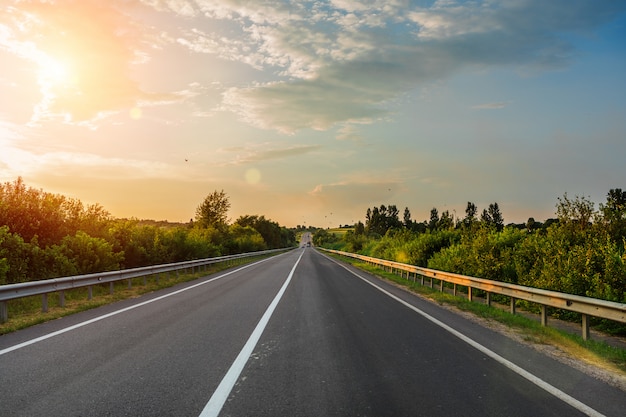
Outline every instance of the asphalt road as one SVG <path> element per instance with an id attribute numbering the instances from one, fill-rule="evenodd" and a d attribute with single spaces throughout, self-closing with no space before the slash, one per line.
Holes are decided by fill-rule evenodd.
<path id="1" fill-rule="evenodd" d="M 0 416 L 458 416 L 624 416 L 626 393 L 564 365 L 418 297 L 337 262 L 310 248 L 304 248 L 241 268 L 237 268 L 153 294 L 88 311 L 0 337 Z"/>

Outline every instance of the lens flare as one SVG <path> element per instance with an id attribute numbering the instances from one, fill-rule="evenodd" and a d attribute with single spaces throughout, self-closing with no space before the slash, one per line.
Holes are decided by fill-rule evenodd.
<path id="1" fill-rule="evenodd" d="M 254 168 L 249 168 L 245 173 L 245 178 L 246 182 L 252 185 L 259 183 L 261 179 L 261 174 L 259 170 Z"/>

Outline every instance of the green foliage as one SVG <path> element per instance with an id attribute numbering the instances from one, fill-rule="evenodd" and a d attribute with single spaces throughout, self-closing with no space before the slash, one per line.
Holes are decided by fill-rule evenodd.
<path id="1" fill-rule="evenodd" d="M 313 235 L 312 239 L 315 246 L 319 246 L 328 247 L 333 244 L 338 243 L 339 239 L 334 233 L 330 233 L 324 229 L 318 229 Z"/>
<path id="2" fill-rule="evenodd" d="M 62 241 L 60 248 L 60 252 L 73 262 L 76 267 L 77 274 L 86 274 L 119 269 L 120 263 L 123 258 L 123 253 L 113 251 L 113 245 L 102 238 L 93 237 L 82 231 L 78 231 L 74 236 L 66 236 Z"/>
<path id="3" fill-rule="evenodd" d="M 10 284 L 23 281 L 28 272 L 28 262 L 30 249 L 29 244 L 25 243 L 23 239 L 18 235 L 10 232 L 8 226 L 2 226 L 0 229 L 0 258 L 2 261 L 0 268 L 0 284 Z"/>
<path id="4" fill-rule="evenodd" d="M 250 227 L 259 233 L 265 243 L 266 248 L 271 249 L 283 248 L 293 246 L 296 244 L 295 232 L 282 227 L 277 223 L 265 218 L 264 216 L 252 215 L 246 215 L 238 218 L 233 226 L 236 225 L 244 227 Z"/>
<path id="5" fill-rule="evenodd" d="M 122 269 L 134 268 L 158 263 L 163 256 L 164 251 L 159 249 L 159 244 L 162 240 L 163 229 L 154 226 L 142 225 L 136 220 L 119 220 L 111 223 L 108 233 L 109 237 L 113 244 L 114 251 L 124 253 L 124 258 L 121 264 Z"/>
<path id="6" fill-rule="evenodd" d="M 229 253 L 243 253 L 263 250 L 267 249 L 267 245 L 262 235 L 254 228 L 250 226 L 242 226 L 239 224 L 234 224 L 229 229 L 229 237 L 228 241 L 231 243 L 228 249 Z"/>
<path id="7" fill-rule="evenodd" d="M 623 250 L 624 246 L 624 239 L 626 239 L 626 191 L 622 191 L 621 189 L 611 189 L 607 195 L 607 201 L 605 205 L 600 205 L 602 216 L 601 222 L 605 230 L 613 241 L 620 245 Z"/>
<path id="8" fill-rule="evenodd" d="M 434 255 L 427 263 L 430 268 L 453 272 L 487 279 L 517 283 L 517 274 L 513 263 L 516 245 L 524 238 L 524 233 L 514 228 L 506 228 L 500 232 L 485 227 L 479 229 L 471 235 L 467 235 L 458 243 L 442 250 Z"/>
<path id="9" fill-rule="evenodd" d="M 421 223 L 412 222 L 412 227 L 388 229 L 382 236 L 372 233 L 361 236 L 355 233 L 346 233 L 339 242 L 324 233 L 317 235 L 316 244 L 400 262 L 484 278 L 626 303 L 626 256 L 624 248 L 626 240 L 626 194 L 620 188 L 608 192 L 606 205 L 600 205 L 600 211 L 596 211 L 592 202 L 585 198 L 568 198 L 567 194 L 557 200 L 557 219 L 548 219 L 543 224 L 531 218 L 524 224 L 504 227 L 499 207 L 495 202 L 484 210 L 480 222 L 477 218 L 477 207 L 468 201 L 465 218 L 452 227 L 453 220 L 446 211 L 440 215 L 436 208 L 431 209 L 429 221 Z M 366 217 L 371 222 L 376 211 L 369 208 Z M 416 224 L 427 225 L 427 229 L 417 230 Z M 409 212 L 405 210 L 405 220 L 410 220 Z"/>
<path id="10" fill-rule="evenodd" d="M 7 258 L 0 258 L 0 285 L 6 284 L 7 280 L 6 276 L 10 268 Z"/>
<path id="11" fill-rule="evenodd" d="M 85 207 L 80 201 L 34 189 L 26 186 L 21 178 L 11 183 L 0 184 L 0 225 L 6 225 L 12 233 L 19 235 L 24 241 L 29 242 L 36 237 L 41 246 L 59 244 L 65 236 L 74 234 L 80 230 L 84 231 L 93 236 L 103 237 L 107 224 L 111 219 L 110 214 L 97 204 Z"/>
<path id="12" fill-rule="evenodd" d="M 399 211 L 395 205 L 386 206 L 382 205 L 379 207 L 373 207 L 372 209 L 368 209 L 366 213 L 366 219 L 365 228 L 367 232 L 376 235 L 384 235 L 388 230 L 402 227 L 402 223 L 399 218 Z"/>
<path id="13" fill-rule="evenodd" d="M 546 234 L 531 234 L 518 245 L 515 260 L 515 265 L 521 284 L 579 295 L 588 296 L 626 303 L 626 268 L 623 249 L 598 229 L 572 234 L 571 224 L 552 225 Z"/>
<path id="14" fill-rule="evenodd" d="M 359 253 L 363 248 L 367 240 L 366 236 L 364 234 L 362 229 L 357 227 L 354 231 L 348 230 L 342 239 L 346 242 L 346 251 L 355 253 Z M 362 226 L 364 224 L 358 223 Z"/>
<path id="15" fill-rule="evenodd" d="M 149 221 L 133 219 L 113 219 L 100 205 L 85 206 L 79 201 L 27 187 L 19 177 L 15 182 L 0 184 L 0 285 L 35 280 L 159 264 L 274 248 L 289 247 L 295 244 L 295 233 L 261 216 L 243 216 L 240 223 L 228 225 L 226 215 L 230 204 L 224 191 L 211 193 L 197 210 L 198 222 L 187 224 Z"/>
<path id="16" fill-rule="evenodd" d="M 499 207 L 497 203 L 491 203 L 488 208 L 484 210 L 481 216 L 481 221 L 485 226 L 489 227 L 494 228 L 498 231 L 502 230 L 504 226 L 504 220 L 500 211 Z"/>
<path id="17" fill-rule="evenodd" d="M 562 228 L 569 233 L 570 238 L 582 237 L 582 234 L 593 226 L 592 221 L 595 214 L 594 203 L 584 197 L 576 196 L 574 200 L 569 199 L 566 192 L 562 198 L 558 198 L 557 211 L 557 216 Z"/>
<path id="18" fill-rule="evenodd" d="M 442 249 L 449 246 L 454 242 L 459 239 L 459 232 L 452 230 L 446 230 L 435 232 L 418 233 L 410 230 L 391 229 L 381 239 L 366 239 L 363 235 L 362 237 L 346 234 L 343 239 L 346 245 L 345 250 L 356 244 L 361 248 L 360 253 L 371 256 L 419 266 L 426 266 L 429 259 L 436 253 Z"/>

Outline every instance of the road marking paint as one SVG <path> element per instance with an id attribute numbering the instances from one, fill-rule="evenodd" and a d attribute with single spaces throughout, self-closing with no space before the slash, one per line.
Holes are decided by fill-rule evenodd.
<path id="1" fill-rule="evenodd" d="M 372 282 L 330 257 L 323 255 L 340 266 L 386 295 L 404 305 L 463 341 L 506 367 L 574 408 L 583 413 L 591 417 L 605 417 L 604 415 L 538 377 L 510 361 L 465 335 L 432 316 L 398 297 Z"/>
<path id="2" fill-rule="evenodd" d="M 155 298 L 94 318 L 71 326 L 18 344 L 4 349 L 0 350 L 0 356 L 5 354 L 36 343 L 62 334 L 79 328 L 99 321 L 125 312 L 166 298 L 206 284 L 212 282 L 230 275 L 255 265 L 257 265 L 264 262 L 272 258 L 267 258 L 244 266 L 211 279 Z"/>
<path id="3" fill-rule="evenodd" d="M 292 278 L 296 268 L 304 253 L 303 250 L 292 268 L 286 280 L 269 306 L 263 315 L 241 351 L 220 383 L 201 413 L 199 417 L 217 417 L 222 409 L 247 362 L 258 342 L 274 311 L 282 297 Z"/>

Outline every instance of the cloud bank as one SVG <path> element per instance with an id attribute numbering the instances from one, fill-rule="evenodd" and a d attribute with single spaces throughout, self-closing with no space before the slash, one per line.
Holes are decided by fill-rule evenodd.
<path id="1" fill-rule="evenodd" d="M 163 48 L 182 48 L 193 54 L 202 54 L 245 65 L 258 72 L 258 78 L 224 88 L 221 109 L 236 113 L 241 119 L 254 126 L 290 134 L 302 129 L 326 130 L 339 123 L 368 123 L 388 116 L 388 102 L 405 93 L 471 68 L 511 67 L 542 71 L 567 66 L 576 56 L 571 37 L 587 36 L 625 9 L 625 1 L 600 2 L 589 0 L 531 0 L 473 1 L 437 0 L 428 5 L 401 0 L 258 1 L 240 0 L 109 0 L 15 1 L 0 14 L 0 48 L 38 65 L 42 99 L 34 108 L 33 121 L 62 117 L 68 122 L 96 120 L 110 113 L 138 105 L 169 104 L 191 99 L 174 91 L 152 94 L 139 88 L 139 82 L 130 75 L 130 68 L 139 63 L 150 68 L 152 55 Z M 64 66 L 64 78 L 57 79 L 44 69 L 52 65 Z M 169 21 L 157 32 L 152 21 Z M 185 68 L 181 67 L 179 77 L 184 77 Z"/>
<path id="2" fill-rule="evenodd" d="M 355 1 L 347 0 L 296 2 L 273 1 L 257 2 L 237 0 L 199 0 L 150 3 L 173 12 L 235 24 L 237 37 L 230 37 L 224 33 L 194 30 L 179 37 L 179 42 L 194 51 L 215 54 L 225 59 L 246 63 L 255 68 L 273 72 L 277 80 L 244 87 L 229 88 L 224 95 L 224 107 L 237 113 L 244 121 L 259 127 L 289 133 L 306 128 L 324 130 L 337 123 L 353 120 L 363 122 L 381 118 L 387 114 L 385 103 L 403 93 L 451 75 L 469 67 L 513 66 L 537 70 L 560 68 L 569 64 L 576 52 L 567 37 L 586 35 L 624 9 L 624 2 L 597 2 L 580 0 L 485 1 L 466 2 L 449 0 L 433 2 L 429 7 L 416 6 L 404 1 Z"/>

